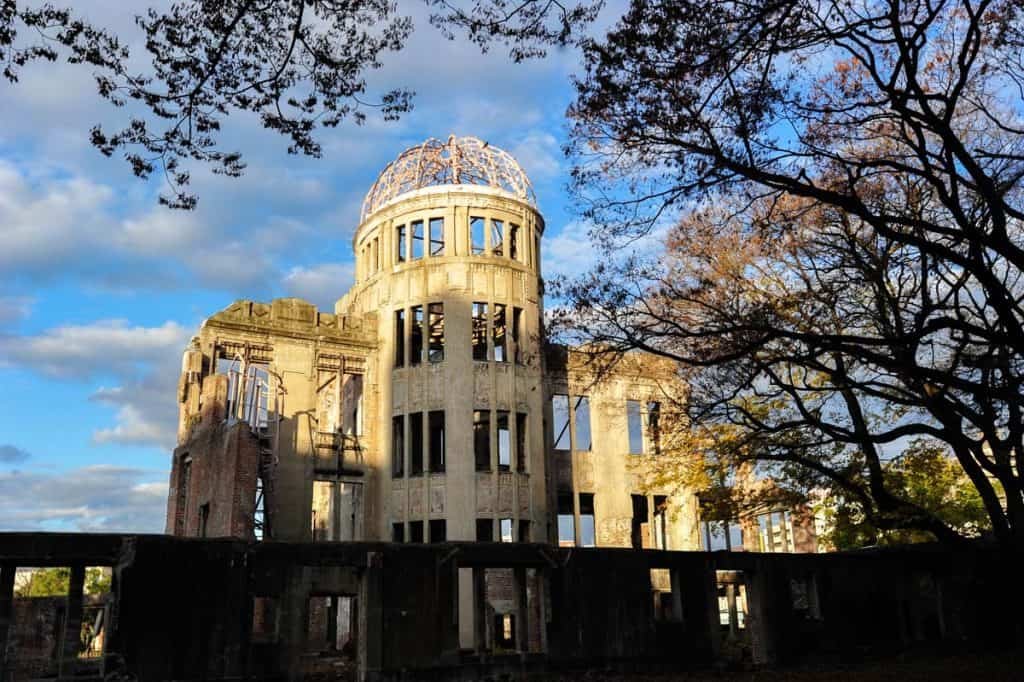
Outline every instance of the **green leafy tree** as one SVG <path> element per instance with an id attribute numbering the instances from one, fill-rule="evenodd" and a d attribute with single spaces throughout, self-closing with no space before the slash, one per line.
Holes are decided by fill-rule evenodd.
<path id="1" fill-rule="evenodd" d="M 33 571 L 28 581 L 15 592 L 18 597 L 34 597 L 63 596 L 68 594 L 70 581 L 70 568 L 66 567 L 39 568 Z M 110 569 L 89 566 L 86 570 L 83 588 L 85 595 L 101 595 L 110 592 L 112 580 Z"/>

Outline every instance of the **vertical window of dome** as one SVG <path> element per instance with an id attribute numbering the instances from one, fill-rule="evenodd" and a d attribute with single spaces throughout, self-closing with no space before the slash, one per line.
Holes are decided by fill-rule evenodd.
<path id="1" fill-rule="evenodd" d="M 475 467 L 476 471 L 491 471 L 490 437 L 490 415 L 489 411 L 474 411 L 474 424 L 473 422 Z"/>
<path id="2" fill-rule="evenodd" d="M 474 302 L 472 305 L 472 354 L 473 360 L 488 361 L 487 336 L 487 326 L 488 320 L 487 303 L 483 302 Z"/>
<path id="3" fill-rule="evenodd" d="M 496 362 L 508 362 L 507 343 L 506 312 L 506 306 L 502 304 L 495 304 L 494 307 L 492 332 L 493 334 L 494 358 Z"/>
<path id="4" fill-rule="evenodd" d="M 484 217 L 474 216 L 470 218 L 470 229 L 471 255 L 483 255 L 485 252 L 485 221 Z"/>
<path id="5" fill-rule="evenodd" d="M 589 451 L 591 448 L 591 433 L 589 399 L 585 396 L 579 396 L 576 399 L 574 410 L 575 440 L 572 447 L 576 450 Z"/>
<path id="6" fill-rule="evenodd" d="M 422 362 L 423 346 L 423 334 L 424 314 L 423 305 L 413 306 L 411 310 L 410 354 L 410 365 L 418 365 Z"/>
<path id="7" fill-rule="evenodd" d="M 443 303 L 430 303 L 428 307 L 428 358 L 430 362 L 435 363 L 440 362 L 444 360 L 444 308 Z"/>
<path id="8" fill-rule="evenodd" d="M 410 222 L 410 228 L 412 239 L 412 244 L 411 259 L 415 260 L 423 258 L 424 254 L 424 222 L 420 220 Z"/>
<path id="9" fill-rule="evenodd" d="M 641 455 L 644 453 L 643 442 L 643 429 L 641 419 L 641 405 L 639 401 L 631 400 L 627 400 L 626 405 L 629 448 L 629 454 L 634 455 Z"/>
<path id="10" fill-rule="evenodd" d="M 564 394 L 556 394 L 552 396 L 552 439 L 554 450 L 569 450 L 571 446 L 571 438 L 569 430 L 569 396 Z"/>
<path id="11" fill-rule="evenodd" d="M 521 332 L 522 328 L 522 317 L 523 311 L 521 308 L 513 307 L 512 323 L 512 327 L 511 331 L 514 356 L 514 362 L 517 364 L 523 364 L 523 341 Z"/>
<path id="12" fill-rule="evenodd" d="M 499 471 L 510 471 L 512 457 L 509 418 L 509 411 L 496 411 L 497 428 L 498 465 Z"/>
<path id="13" fill-rule="evenodd" d="M 519 261 L 520 257 L 519 250 L 520 225 L 514 224 L 510 224 L 509 233 L 509 258 Z"/>
<path id="14" fill-rule="evenodd" d="M 373 254 L 374 270 L 375 272 L 380 270 L 382 266 L 381 260 L 380 245 L 380 241 L 379 237 L 375 237 L 373 241 Z"/>
<path id="15" fill-rule="evenodd" d="M 430 218 L 429 225 L 430 255 L 432 257 L 445 256 L 444 218 Z"/>
<path id="16" fill-rule="evenodd" d="M 533 266 L 536 270 L 540 270 L 541 264 L 541 240 L 539 235 L 534 235 L 534 247 Z"/>
<path id="17" fill-rule="evenodd" d="M 394 367 L 403 367 L 405 359 L 405 309 L 400 309 L 395 311 L 395 327 L 394 331 L 395 345 L 395 350 Z"/>
<path id="18" fill-rule="evenodd" d="M 396 261 L 400 263 L 406 261 L 407 257 L 407 251 L 406 228 L 404 224 L 402 225 L 398 225 L 395 229 L 396 257 Z"/>
<path id="19" fill-rule="evenodd" d="M 429 452 L 429 470 L 433 473 L 443 473 L 446 467 L 445 438 L 445 415 L 444 411 L 430 411 L 428 417 L 429 438 L 428 442 Z"/>
<path id="20" fill-rule="evenodd" d="M 393 478 L 400 478 L 404 476 L 404 416 L 395 416 L 392 421 L 392 474 Z"/>
<path id="21" fill-rule="evenodd" d="M 491 253 L 495 256 L 499 257 L 503 256 L 504 250 L 504 221 L 491 219 Z"/>
<path id="22" fill-rule="evenodd" d="M 527 413 L 517 413 L 516 418 L 516 470 L 519 472 L 525 472 L 527 468 L 526 464 L 527 456 L 526 448 L 527 448 Z"/>
<path id="23" fill-rule="evenodd" d="M 409 420 L 410 462 L 410 476 L 416 476 L 422 475 L 423 471 L 423 414 L 419 412 L 409 414 Z"/>

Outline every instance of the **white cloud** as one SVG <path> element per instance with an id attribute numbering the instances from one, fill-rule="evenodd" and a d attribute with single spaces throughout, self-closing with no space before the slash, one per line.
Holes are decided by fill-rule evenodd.
<path id="1" fill-rule="evenodd" d="M 538 130 L 532 130 L 521 141 L 508 150 L 522 167 L 530 179 L 535 183 L 541 180 L 549 180 L 555 178 L 561 174 L 563 169 L 562 165 L 563 155 L 558 141 L 552 134 Z"/>
<path id="2" fill-rule="evenodd" d="M 35 302 L 33 298 L 25 296 L 0 296 L 0 324 L 9 324 L 18 322 L 28 317 Z"/>
<path id="3" fill-rule="evenodd" d="M 564 226 L 558 234 L 542 239 L 542 264 L 544 273 L 547 278 L 562 277 L 573 277 L 584 274 L 592 268 L 599 261 L 599 253 L 588 234 L 588 227 L 583 222 L 573 221 Z"/>
<path id="4" fill-rule="evenodd" d="M 302 298 L 315 304 L 323 310 L 333 311 L 334 303 L 352 286 L 354 275 L 354 265 L 350 263 L 326 263 L 308 267 L 295 267 L 283 278 L 283 286 L 289 295 Z"/>
<path id="5" fill-rule="evenodd" d="M 103 532 L 143 532 L 158 533 L 163 531 L 167 496 L 167 483 L 151 480 L 166 477 L 166 473 L 106 465 L 96 465 L 56 474 L 26 471 L 0 472 L 0 531 L 68 530 Z"/>

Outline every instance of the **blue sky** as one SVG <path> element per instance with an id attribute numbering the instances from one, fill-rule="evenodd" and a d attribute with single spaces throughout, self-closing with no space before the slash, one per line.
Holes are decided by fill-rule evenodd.
<path id="1" fill-rule="evenodd" d="M 284 295 L 300 296 L 327 308 L 352 284 L 351 238 L 363 196 L 385 164 L 405 148 L 432 136 L 475 135 L 513 153 L 532 179 L 548 226 L 543 245 L 546 275 L 578 272 L 592 261 L 584 226 L 574 219 L 566 189 L 568 165 L 559 150 L 566 134 L 565 111 L 572 97 L 569 78 L 580 57 L 570 49 L 530 63 L 513 65 L 499 49 L 485 56 L 465 41 L 449 42 L 428 25 L 422 3 L 408 2 L 401 7 L 415 17 L 416 34 L 403 52 L 386 56 L 383 70 L 370 75 L 370 87 L 378 92 L 400 84 L 416 90 L 415 110 L 395 124 L 371 118 L 365 126 L 346 125 L 321 133 L 325 156 L 318 160 L 286 155 L 287 140 L 262 129 L 252 117 L 232 116 L 224 135 L 245 155 L 249 171 L 240 179 L 220 178 L 194 168 L 193 185 L 201 200 L 195 212 L 170 211 L 155 204 L 162 185 L 135 180 L 123 160 L 104 158 L 88 144 L 88 130 L 95 122 L 116 128 L 122 115 L 96 96 L 89 72 L 63 65 L 27 67 L 16 87 L 0 82 L 0 422 L 0 530 L 93 530 L 162 532 L 170 454 L 178 412 L 174 397 L 182 348 L 203 319 L 239 298 L 262 300 Z M 121 2 L 75 3 L 91 20 L 118 28 L 124 38 L 137 39 Z"/>

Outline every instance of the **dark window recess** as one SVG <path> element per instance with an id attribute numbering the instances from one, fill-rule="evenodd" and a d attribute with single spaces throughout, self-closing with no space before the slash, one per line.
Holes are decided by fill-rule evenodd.
<path id="1" fill-rule="evenodd" d="M 475 466 L 476 471 L 491 471 L 490 441 L 490 415 L 489 411 L 474 411 L 474 444 Z"/>
<path id="2" fill-rule="evenodd" d="M 653 522 L 654 544 L 656 549 L 668 550 L 667 514 L 668 506 L 668 500 L 667 496 L 661 495 L 654 495 L 652 501 L 654 506 L 653 513 Z"/>
<path id="3" fill-rule="evenodd" d="M 491 519 L 478 518 L 476 521 L 476 540 L 480 542 L 493 542 L 493 520 Z"/>
<path id="4" fill-rule="evenodd" d="M 483 302 L 474 302 L 472 305 L 472 356 L 474 360 L 484 361 L 488 360 L 487 339 L 487 303 Z"/>
<path id="5" fill-rule="evenodd" d="M 650 439 L 653 446 L 653 451 L 655 455 L 660 454 L 660 416 L 661 412 L 660 403 L 656 401 L 648 402 L 648 427 Z"/>
<path id="6" fill-rule="evenodd" d="M 410 226 L 412 235 L 412 252 L 411 254 L 412 260 L 421 259 L 424 255 L 424 222 L 421 220 L 411 222 Z"/>
<path id="7" fill-rule="evenodd" d="M 492 327 L 494 361 L 499 362 L 508 362 L 508 351 L 507 347 L 508 339 L 506 323 L 506 306 L 502 304 L 494 304 Z"/>
<path id="8" fill-rule="evenodd" d="M 516 470 L 524 473 L 527 469 L 527 413 L 517 413 L 516 418 Z"/>
<path id="9" fill-rule="evenodd" d="M 575 546 L 576 542 L 575 533 L 575 525 L 573 503 L 573 498 L 571 494 L 559 494 L 557 500 L 557 507 L 558 543 L 560 547 L 570 547 Z"/>
<path id="10" fill-rule="evenodd" d="M 530 542 L 530 520 L 520 520 L 518 523 L 518 536 L 517 538 L 518 542 Z"/>
<path id="11" fill-rule="evenodd" d="M 405 538 L 405 534 L 404 523 L 392 523 L 392 542 L 400 543 L 404 542 Z"/>
<path id="12" fill-rule="evenodd" d="M 470 217 L 471 255 L 483 255 L 485 252 L 485 218 L 474 216 Z"/>
<path id="13" fill-rule="evenodd" d="M 440 362 L 444 360 L 444 310 L 443 303 L 430 303 L 428 306 L 428 358 L 430 362 Z"/>
<path id="14" fill-rule="evenodd" d="M 553 417 L 552 428 L 552 440 L 554 449 L 559 450 L 569 450 L 571 446 L 570 440 L 569 423 L 569 395 L 556 394 L 552 396 L 552 413 Z"/>
<path id="15" fill-rule="evenodd" d="M 423 414 L 420 412 L 409 414 L 409 427 L 410 431 L 409 435 L 410 449 L 410 475 L 417 476 L 423 474 Z"/>
<path id="16" fill-rule="evenodd" d="M 633 400 L 627 400 L 626 405 L 627 421 L 629 444 L 629 453 L 633 455 L 641 455 L 644 451 L 642 418 L 641 411 L 641 402 Z"/>
<path id="17" fill-rule="evenodd" d="M 418 365 L 422 362 L 423 346 L 423 340 L 424 310 L 422 305 L 412 307 L 411 312 L 410 353 L 410 365 Z"/>
<path id="18" fill-rule="evenodd" d="M 429 449 L 429 471 L 435 473 L 444 472 L 446 467 L 445 411 L 432 411 L 428 413 Z"/>
<path id="19" fill-rule="evenodd" d="M 205 503 L 199 506 L 199 517 L 198 536 L 203 538 L 208 537 L 208 527 L 210 515 L 210 503 Z"/>
<path id="20" fill-rule="evenodd" d="M 395 350 L 394 367 L 403 367 L 405 358 L 405 309 L 395 310 L 395 322 L 394 326 Z"/>
<path id="21" fill-rule="evenodd" d="M 442 519 L 429 520 L 429 525 L 430 543 L 442 543 L 447 541 L 446 530 L 446 520 Z"/>
<path id="22" fill-rule="evenodd" d="M 578 451 L 589 451 L 591 448 L 591 433 L 589 399 L 585 396 L 579 396 L 575 398 L 574 416 L 575 430 L 575 441 L 573 444 L 573 448 Z"/>
<path id="23" fill-rule="evenodd" d="M 510 224 L 509 241 L 509 257 L 514 260 L 519 260 L 519 250 L 520 226 L 513 223 L 514 224 Z"/>
<path id="24" fill-rule="evenodd" d="M 523 310 L 514 306 L 512 320 L 512 342 L 514 349 L 514 362 L 517 364 L 523 364 L 524 352 L 524 346 L 522 336 L 522 324 Z"/>
<path id="25" fill-rule="evenodd" d="M 412 521 L 408 523 L 409 529 L 409 543 L 424 543 L 424 528 L 423 521 Z"/>
<path id="26" fill-rule="evenodd" d="M 401 478 L 404 474 L 404 417 L 400 416 L 395 416 L 392 421 L 392 474 L 394 478 Z"/>
<path id="27" fill-rule="evenodd" d="M 395 228 L 396 250 L 396 260 L 400 263 L 406 261 L 407 252 L 406 229 L 404 225 L 400 225 Z"/>
<path id="28" fill-rule="evenodd" d="M 491 220 L 491 251 L 493 255 L 499 257 L 503 255 L 504 225 L 503 221 L 499 220 Z"/>
<path id="29" fill-rule="evenodd" d="M 511 444 L 509 420 L 509 411 L 497 411 L 496 416 L 496 420 L 498 455 L 498 467 L 500 471 L 509 471 L 511 468 Z"/>
<path id="30" fill-rule="evenodd" d="M 644 495 L 631 494 L 632 510 L 631 544 L 634 548 L 639 549 L 643 548 L 643 534 L 648 521 L 648 506 L 647 499 Z"/>
<path id="31" fill-rule="evenodd" d="M 445 255 L 444 218 L 430 218 L 429 223 L 430 256 L 435 257 Z"/>
<path id="32" fill-rule="evenodd" d="M 584 547 L 592 547 L 596 546 L 596 530 L 594 504 L 594 495 L 589 493 L 579 493 L 580 520 L 580 545 Z"/>

